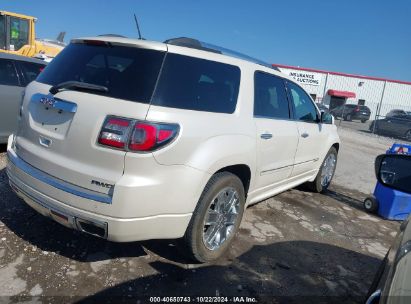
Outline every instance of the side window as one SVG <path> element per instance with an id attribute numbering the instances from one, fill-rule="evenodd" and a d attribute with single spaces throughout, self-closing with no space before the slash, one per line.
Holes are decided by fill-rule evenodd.
<path id="1" fill-rule="evenodd" d="M 15 68 L 12 61 L 4 59 L 0 59 L 0 85 L 3 85 L 18 86 L 19 84 Z"/>
<path id="2" fill-rule="evenodd" d="M 301 88 L 293 83 L 288 82 L 289 91 L 293 101 L 295 112 L 295 118 L 298 120 L 308 122 L 318 122 L 318 114 L 316 109 L 313 103 L 307 93 Z"/>
<path id="3" fill-rule="evenodd" d="M 240 83 L 240 69 L 236 66 L 208 60 L 169 53 L 166 57 L 156 91 L 151 104 L 155 105 L 190 110 L 232 114 L 236 107 Z"/>
<path id="4" fill-rule="evenodd" d="M 29 26 L 28 20 L 26 20 L 14 17 L 10 17 L 10 50 L 13 51 L 17 51 L 22 47 L 27 44 L 28 44 Z"/>
<path id="5" fill-rule="evenodd" d="M 19 64 L 21 68 L 21 70 L 24 76 L 25 81 L 26 82 L 22 84 L 25 86 L 36 79 L 39 73 L 43 70 L 45 66 L 44 65 L 35 63 L 29 62 L 20 61 Z"/>
<path id="6" fill-rule="evenodd" d="M 288 100 L 287 99 L 284 82 L 281 78 L 274 76 L 261 72 L 256 72 L 254 79 L 254 116 L 265 117 L 270 118 L 289 119 L 290 117 Z"/>

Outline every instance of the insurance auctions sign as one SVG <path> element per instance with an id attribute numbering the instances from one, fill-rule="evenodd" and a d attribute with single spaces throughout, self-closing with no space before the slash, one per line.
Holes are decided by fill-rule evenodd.
<path id="1" fill-rule="evenodd" d="M 290 70 L 289 72 L 288 70 L 288 75 L 294 79 L 301 84 L 319 86 L 321 82 L 321 75 L 317 73 L 314 73 L 302 71 L 294 71 Z"/>

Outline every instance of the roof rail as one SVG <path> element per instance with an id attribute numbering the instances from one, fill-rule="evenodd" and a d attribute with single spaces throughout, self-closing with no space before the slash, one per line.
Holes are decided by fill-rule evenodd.
<path id="1" fill-rule="evenodd" d="M 238 52 L 222 47 L 218 46 L 208 43 L 200 41 L 196 39 L 184 37 L 180 37 L 178 38 L 174 38 L 164 41 L 164 43 L 179 46 L 187 47 L 201 50 L 216 53 L 225 55 L 233 57 L 244 60 L 270 68 L 275 70 L 280 71 L 278 68 L 260 60 Z"/>

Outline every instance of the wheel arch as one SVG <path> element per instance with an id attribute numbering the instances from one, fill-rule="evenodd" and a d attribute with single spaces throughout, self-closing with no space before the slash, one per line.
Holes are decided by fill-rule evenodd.
<path id="1" fill-rule="evenodd" d="M 229 172 L 237 176 L 241 181 L 244 187 L 244 190 L 246 197 L 250 186 L 251 178 L 251 170 L 249 166 L 245 164 L 234 164 L 236 165 L 232 165 L 224 167 L 215 172 L 213 175 L 220 172 Z"/>

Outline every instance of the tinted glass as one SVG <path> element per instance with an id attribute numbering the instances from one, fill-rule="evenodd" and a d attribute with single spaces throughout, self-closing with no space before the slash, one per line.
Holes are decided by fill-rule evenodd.
<path id="1" fill-rule="evenodd" d="M 0 85 L 10 85 L 15 86 L 19 85 L 18 79 L 16 73 L 12 60 L 0 59 Z"/>
<path id="2" fill-rule="evenodd" d="M 236 106 L 239 88 L 240 78 L 240 69 L 235 66 L 197 58 L 174 54 L 168 54 L 166 58 L 157 88 L 152 103 L 154 105 L 184 109 L 202 111 L 225 113 L 233 113 Z"/>
<path id="3" fill-rule="evenodd" d="M 254 116 L 273 118 L 288 119 L 290 118 L 289 111 L 289 107 L 285 89 L 284 81 L 280 78 L 264 73 L 260 72 L 256 72 L 254 80 L 255 80 L 254 89 Z"/>
<path id="4" fill-rule="evenodd" d="M 386 156 L 382 162 L 379 174 L 382 182 L 387 185 L 393 188 L 398 189 L 405 192 L 411 193 L 411 157 L 394 157 Z"/>
<path id="5" fill-rule="evenodd" d="M 20 19 L 21 18 L 10 17 L 10 50 L 18 51 L 16 50 L 18 50 L 25 45 L 28 44 L 28 40 L 29 28 L 28 20 Z"/>
<path id="6" fill-rule="evenodd" d="M 295 110 L 295 119 L 308 122 L 318 122 L 318 114 L 316 109 L 313 103 L 307 93 L 301 88 L 293 83 L 289 82 L 288 81 L 288 85 L 290 90 L 290 94 L 292 98 Z"/>
<path id="7" fill-rule="evenodd" d="M 158 51 L 119 46 L 100 46 L 81 44 L 70 44 L 49 64 L 39 76 L 37 81 L 51 85 L 56 85 L 68 81 L 76 81 L 94 84 L 104 86 L 108 88 L 108 93 L 101 93 L 93 92 L 93 94 L 100 94 L 110 97 L 146 103 L 150 101 L 164 56 L 164 53 Z"/>
<path id="8" fill-rule="evenodd" d="M 26 86 L 29 83 L 35 80 L 40 72 L 44 69 L 45 65 L 29 62 L 20 61 L 19 64 L 23 73 L 25 81 L 25 82 L 22 84 Z"/>
<path id="9" fill-rule="evenodd" d="M 0 16 L 0 49 L 5 49 L 6 47 L 5 23 L 5 16 L 1 15 Z"/>

